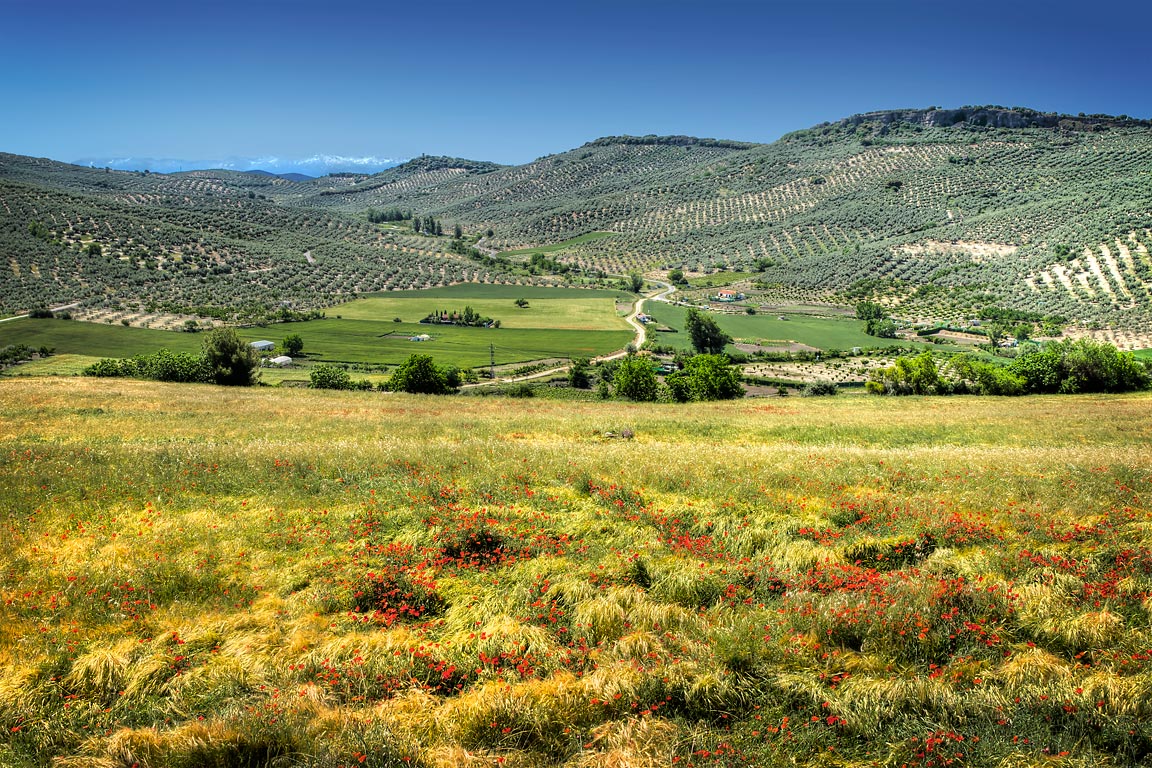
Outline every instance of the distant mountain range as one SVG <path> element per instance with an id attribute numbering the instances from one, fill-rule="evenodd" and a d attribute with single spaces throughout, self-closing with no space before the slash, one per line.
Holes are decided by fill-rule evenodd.
<path id="1" fill-rule="evenodd" d="M 358 157 L 318 154 L 303 158 L 287 158 L 274 156 L 252 157 L 231 157 L 223 159 L 188 159 L 141 157 L 92 157 L 76 160 L 73 164 L 87 167 L 129 171 L 149 171 L 155 173 L 174 173 L 186 171 L 215 169 L 241 171 L 263 171 L 280 176 L 293 175 L 313 178 L 335 173 L 376 173 L 404 162 L 404 159 L 370 156 Z"/>
<path id="2" fill-rule="evenodd" d="M 315 179 L 316 177 L 298 173 L 274 173 L 264 170 L 253 170 L 243 171 L 243 173 L 259 176 L 265 176 L 301 182 Z"/>

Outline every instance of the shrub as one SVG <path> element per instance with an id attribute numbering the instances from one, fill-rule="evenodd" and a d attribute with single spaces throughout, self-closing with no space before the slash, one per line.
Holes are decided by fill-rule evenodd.
<path id="1" fill-rule="evenodd" d="M 204 341 L 204 355 L 213 373 L 214 380 L 217 384 L 233 386 L 248 386 L 254 383 L 258 375 L 259 357 L 257 352 L 248 344 L 242 341 L 232 328 L 217 328 Z"/>
<path id="2" fill-rule="evenodd" d="M 121 377 L 133 375 L 130 373 L 126 372 L 121 360 L 108 358 L 104 358 L 88 366 L 82 370 L 82 375 L 93 377 Z"/>
<path id="3" fill-rule="evenodd" d="M 591 379 L 589 371 L 589 360 L 586 358 L 574 358 L 571 363 L 568 374 L 568 382 L 573 388 L 582 389 L 589 389 L 591 385 Z"/>
<path id="4" fill-rule="evenodd" d="M 947 382 L 940 378 L 935 359 L 931 352 L 925 352 L 914 357 L 908 356 L 897 358 L 892 366 L 873 372 L 871 380 L 866 384 L 866 390 L 870 393 L 904 395 L 944 394 L 948 392 Z"/>
<path id="5" fill-rule="evenodd" d="M 127 377 L 148 379 L 165 382 L 188 383 L 210 383 L 214 381 L 213 372 L 206 359 L 202 356 L 181 352 L 172 352 L 166 349 L 162 349 L 150 355 L 140 355 L 126 359 L 102 359 L 84 369 L 81 373 L 86 376 L 101 377 Z"/>
<path id="6" fill-rule="evenodd" d="M 830 396 L 838 394 L 839 390 L 835 383 L 826 381 L 821 381 L 817 382 L 812 382 L 804 386 L 800 391 L 800 395 L 804 397 L 823 396 Z"/>
<path id="7" fill-rule="evenodd" d="M 1033 347 L 1017 357 L 1007 368 L 1022 379 L 1027 392 L 1049 393 L 1056 392 L 1065 393 L 1122 392 L 1148 389 L 1150 380 L 1147 366 L 1129 353 L 1121 352 L 1112 345 L 1087 339 L 1073 341 L 1055 342 L 1042 347 Z"/>
<path id="8" fill-rule="evenodd" d="M 508 396 L 516 398 L 530 398 L 535 396 L 535 393 L 532 387 L 526 383 L 520 383 L 515 385 L 508 391 Z"/>
<path id="9" fill-rule="evenodd" d="M 353 386 L 348 372 L 342 368 L 331 364 L 323 364 L 315 366 L 310 373 L 310 387 L 316 389 L 348 390 Z"/>
<path id="10" fill-rule="evenodd" d="M 210 383 L 214 380 L 213 372 L 204 356 L 181 352 L 171 352 L 165 348 L 154 354 L 139 356 L 134 359 L 138 376 L 159 381 L 185 383 Z"/>

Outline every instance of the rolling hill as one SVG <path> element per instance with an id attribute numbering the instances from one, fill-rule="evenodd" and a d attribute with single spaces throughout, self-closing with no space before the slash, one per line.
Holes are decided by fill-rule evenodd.
<path id="1" fill-rule="evenodd" d="M 450 253 L 448 238 L 419 237 L 406 228 L 368 225 L 367 208 L 407 210 L 462 227 L 466 233 L 495 232 L 481 246 L 507 250 L 556 243 L 594 231 L 613 236 L 582 240 L 554 255 L 577 276 L 676 267 L 697 271 L 744 270 L 784 298 L 849 302 L 868 297 L 885 302 L 906 317 L 954 320 L 993 304 L 1062 317 L 1076 323 L 1152 331 L 1152 124 L 1123 116 L 1063 116 L 1017 108 L 971 107 L 875 112 L 797 131 L 769 145 L 675 136 L 608 137 L 521 166 L 505 166 L 456 158 L 422 157 L 371 176 L 345 175 L 302 181 L 218 171 L 167 175 L 110 172 L 0 154 L 0 245 L 8 263 L 0 276 L 3 311 L 64 299 L 122 301 L 143 294 L 189 305 L 238 300 L 322 305 L 353 292 L 474 280 L 536 280 L 511 260 Z M 90 242 L 101 245 L 101 257 L 85 255 Z M 43 222 L 39 239 L 28 230 L 31 222 Z"/>

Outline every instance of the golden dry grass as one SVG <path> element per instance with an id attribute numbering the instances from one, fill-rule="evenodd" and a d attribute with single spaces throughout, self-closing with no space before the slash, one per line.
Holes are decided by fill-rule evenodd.
<path id="1" fill-rule="evenodd" d="M 30 767 L 58 757 L 59 765 L 500 765 L 841 764 L 918 763 L 918 745 L 941 743 L 964 754 L 965 765 L 1136 764 L 1150 754 L 1152 523 L 1144 501 L 1152 491 L 1152 399 L 1148 395 L 1017 399 L 823 399 L 674 406 L 446 398 L 163 385 L 125 380 L 0 380 L 0 493 L 5 501 L 0 557 L 0 763 Z M 626 428 L 635 439 L 605 442 L 602 433 Z"/>

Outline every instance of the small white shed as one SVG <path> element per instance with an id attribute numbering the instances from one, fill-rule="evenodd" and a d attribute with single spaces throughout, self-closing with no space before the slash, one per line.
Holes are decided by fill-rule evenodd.
<path id="1" fill-rule="evenodd" d="M 264 352 L 273 350 L 275 347 L 275 343 L 268 340 L 258 340 L 250 343 L 250 346 L 258 351 Z"/>

